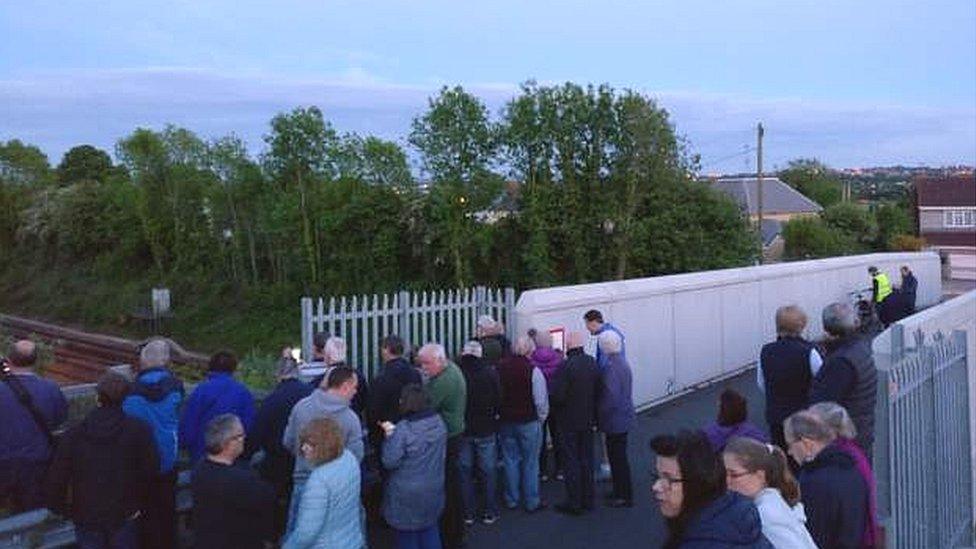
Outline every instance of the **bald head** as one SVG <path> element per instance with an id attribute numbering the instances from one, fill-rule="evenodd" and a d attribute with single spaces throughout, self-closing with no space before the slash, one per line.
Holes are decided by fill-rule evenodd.
<path id="1" fill-rule="evenodd" d="M 37 353 L 36 344 L 29 340 L 18 340 L 9 347 L 8 359 L 12 367 L 19 368 L 30 368 L 35 365 L 37 358 Z"/>
<path id="2" fill-rule="evenodd" d="M 579 331 L 570 331 L 566 336 L 566 349 L 582 348 L 585 344 L 585 339 L 583 333 Z"/>

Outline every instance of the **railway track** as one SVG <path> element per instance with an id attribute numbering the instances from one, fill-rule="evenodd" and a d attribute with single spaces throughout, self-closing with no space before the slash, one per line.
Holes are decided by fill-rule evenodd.
<path id="1" fill-rule="evenodd" d="M 63 385 L 93 383 L 108 367 L 127 364 L 133 365 L 137 363 L 140 349 L 145 340 L 133 340 L 100 334 L 91 333 L 15 316 L 0 314 L 0 334 L 7 335 L 18 338 L 36 338 L 52 346 L 54 354 L 54 362 L 45 368 L 44 375 Z M 175 345 L 173 351 L 173 363 L 194 366 L 204 366 L 207 362 L 206 356 L 187 351 Z"/>

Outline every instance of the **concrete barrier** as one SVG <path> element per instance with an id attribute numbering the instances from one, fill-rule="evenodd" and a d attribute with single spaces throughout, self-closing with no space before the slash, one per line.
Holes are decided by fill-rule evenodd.
<path id="1" fill-rule="evenodd" d="M 542 330 L 586 330 L 581 316 L 589 309 L 597 309 L 625 334 L 627 355 L 634 372 L 634 401 L 642 409 L 692 388 L 742 371 L 754 364 L 761 346 L 775 338 L 774 312 L 779 307 L 790 303 L 800 305 L 811 317 L 806 336 L 818 339 L 822 334 L 820 315 L 823 307 L 832 301 L 852 301 L 851 292 L 871 287 L 867 268 L 872 264 L 888 274 L 894 285 L 900 284 L 899 266 L 909 265 L 918 280 L 917 303 L 920 308 L 938 303 L 942 293 L 940 260 L 935 252 L 874 254 L 778 264 L 525 291 L 516 305 L 515 320 L 517 334 L 532 327 Z M 593 352 L 595 342 L 591 341 L 587 352 Z"/>

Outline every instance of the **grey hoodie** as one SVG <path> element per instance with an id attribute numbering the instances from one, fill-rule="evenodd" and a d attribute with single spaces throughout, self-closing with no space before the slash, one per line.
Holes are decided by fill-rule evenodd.
<path id="1" fill-rule="evenodd" d="M 299 436 L 303 428 L 314 419 L 329 418 L 337 422 L 342 433 L 345 447 L 361 462 L 364 454 L 363 431 L 359 419 L 351 409 L 348 401 L 336 395 L 321 389 L 317 389 L 308 396 L 296 403 L 291 412 L 282 439 L 282 445 L 296 456 L 295 466 L 293 476 L 294 480 L 302 482 L 309 476 L 313 467 L 305 460 L 300 451 Z"/>

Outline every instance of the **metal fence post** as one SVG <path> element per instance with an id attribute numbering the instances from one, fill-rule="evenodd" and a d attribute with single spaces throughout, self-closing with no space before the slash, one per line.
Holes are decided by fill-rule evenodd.
<path id="1" fill-rule="evenodd" d="M 301 310 L 302 314 L 301 329 L 302 353 L 302 359 L 307 361 L 311 356 L 313 332 L 313 320 L 312 316 L 313 304 L 312 298 L 304 296 L 301 300 Z"/>
<path id="2" fill-rule="evenodd" d="M 475 297 L 476 313 L 475 315 L 476 319 L 482 315 L 486 314 L 487 308 L 486 297 L 487 291 L 486 287 L 482 286 L 477 286 L 475 289 Z"/>
<path id="3" fill-rule="evenodd" d="M 505 289 L 504 293 L 506 316 L 506 325 L 507 337 L 509 341 L 515 341 L 515 292 L 514 288 L 509 287 Z"/>
<path id="4" fill-rule="evenodd" d="M 410 293 L 406 291 L 399 291 L 395 297 L 395 308 L 398 320 L 397 334 L 405 344 L 405 351 L 408 355 L 410 349 L 413 344 L 411 340 L 410 316 L 408 306 L 410 299 Z"/>

